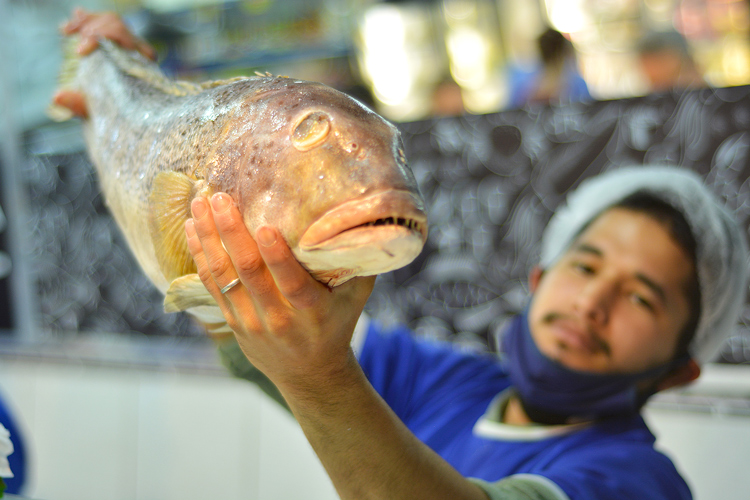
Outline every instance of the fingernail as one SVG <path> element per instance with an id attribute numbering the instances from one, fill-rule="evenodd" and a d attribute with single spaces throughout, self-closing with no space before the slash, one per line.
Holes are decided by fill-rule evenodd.
<path id="1" fill-rule="evenodd" d="M 191 208 L 194 218 L 199 219 L 203 217 L 206 213 L 208 209 L 205 200 L 202 198 L 195 198 L 191 204 Z"/>
<path id="2" fill-rule="evenodd" d="M 192 238 L 196 233 L 194 222 L 192 218 L 191 218 L 186 221 L 185 226 L 185 230 L 188 237 L 188 238 Z"/>
<path id="3" fill-rule="evenodd" d="M 276 243 L 276 235 L 275 231 L 267 226 L 262 226 L 257 230 L 256 235 L 256 239 L 259 243 L 265 247 L 270 247 Z"/>
<path id="4" fill-rule="evenodd" d="M 227 210 L 231 202 L 231 198 L 227 194 L 223 193 L 215 193 L 211 198 L 211 204 L 213 209 L 215 213 L 221 213 Z"/>
<path id="5" fill-rule="evenodd" d="M 88 39 L 84 39 L 82 38 L 76 48 L 76 53 L 79 55 L 87 55 L 86 50 L 87 52 L 88 46 L 89 44 Z"/>

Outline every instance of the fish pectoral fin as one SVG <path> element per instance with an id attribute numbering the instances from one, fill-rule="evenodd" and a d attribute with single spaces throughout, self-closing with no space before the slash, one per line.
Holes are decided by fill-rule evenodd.
<path id="1" fill-rule="evenodd" d="M 222 318 L 219 308 L 215 301 L 203 284 L 197 274 L 188 274 L 172 281 L 167 290 L 164 301 L 164 311 L 168 313 L 179 312 L 203 306 L 209 306 L 215 308 L 219 311 L 218 317 Z"/>
<path id="2" fill-rule="evenodd" d="M 184 275 L 196 273 L 196 267 L 188 249 L 184 226 L 186 222 L 191 216 L 190 204 L 196 193 L 196 180 L 183 173 L 171 171 L 158 173 L 154 180 L 149 202 L 149 219 L 151 236 L 157 258 L 160 268 L 166 279 L 170 282 Z"/>
<path id="3" fill-rule="evenodd" d="M 164 309 L 166 313 L 186 312 L 202 323 L 211 336 L 220 336 L 232 333 L 218 305 L 204 286 L 197 274 L 190 274 L 176 279 L 171 282 L 164 299 Z"/>
<path id="4" fill-rule="evenodd" d="M 233 334 L 233 330 L 230 328 L 226 322 L 221 323 L 216 323 L 204 324 L 205 327 L 209 335 L 214 336 L 214 337 L 220 335 Z"/>

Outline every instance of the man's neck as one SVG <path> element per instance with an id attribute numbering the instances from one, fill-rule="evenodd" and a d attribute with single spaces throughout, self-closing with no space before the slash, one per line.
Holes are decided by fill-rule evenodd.
<path id="1" fill-rule="evenodd" d="M 513 393 L 509 398 L 501 416 L 501 421 L 506 424 L 513 425 L 529 425 L 534 423 L 527 415 L 523 408 L 519 398 Z"/>
<path id="2" fill-rule="evenodd" d="M 525 426 L 534 424 L 539 425 L 539 423 L 532 420 L 525 411 L 517 394 L 513 393 L 510 396 L 502 412 L 501 418 L 501 422 L 505 424 L 512 425 Z M 580 424 L 588 421 L 586 420 L 578 419 L 570 417 L 563 425 L 572 424 Z"/>

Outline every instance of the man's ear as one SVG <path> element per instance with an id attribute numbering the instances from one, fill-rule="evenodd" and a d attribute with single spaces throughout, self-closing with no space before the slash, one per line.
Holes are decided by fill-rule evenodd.
<path id="1" fill-rule="evenodd" d="M 539 265 L 535 265 L 530 272 L 528 281 L 530 293 L 534 293 L 537 288 L 540 281 L 544 272 L 544 271 Z"/>
<path id="2" fill-rule="evenodd" d="M 701 373 L 701 369 L 695 360 L 691 358 L 685 363 L 675 368 L 666 374 L 657 384 L 657 392 L 671 388 L 685 385 L 697 379 Z"/>

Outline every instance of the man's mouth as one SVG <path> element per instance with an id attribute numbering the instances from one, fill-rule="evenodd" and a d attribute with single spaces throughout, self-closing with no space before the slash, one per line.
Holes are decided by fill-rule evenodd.
<path id="1" fill-rule="evenodd" d="M 611 349 L 608 343 L 595 332 L 575 319 L 554 312 L 546 314 L 543 318 L 543 323 L 550 328 L 559 346 L 564 349 L 574 350 L 587 352 L 592 354 L 603 353 L 609 358 L 611 354 Z"/>

